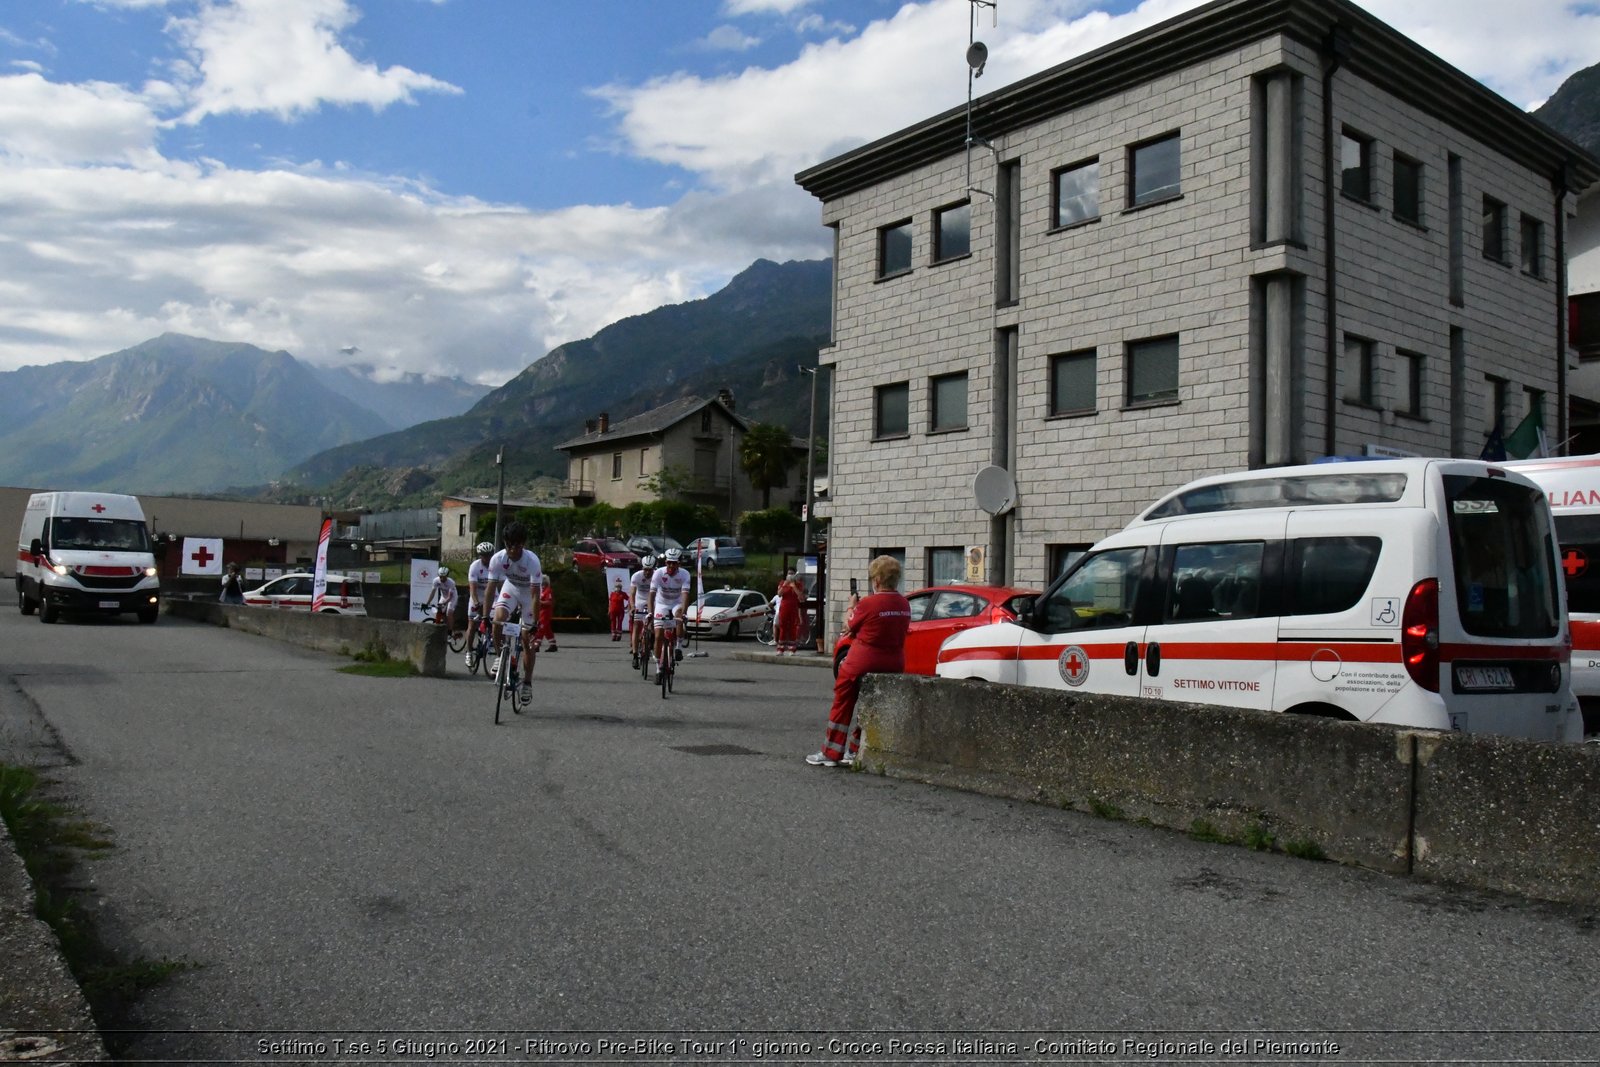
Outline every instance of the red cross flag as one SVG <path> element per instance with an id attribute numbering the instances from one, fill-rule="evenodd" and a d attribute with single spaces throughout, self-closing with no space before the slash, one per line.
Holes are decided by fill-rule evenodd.
<path id="1" fill-rule="evenodd" d="M 220 576 L 223 568 L 222 560 L 223 538 L 205 538 L 185 537 L 183 541 L 181 571 L 185 575 Z"/>

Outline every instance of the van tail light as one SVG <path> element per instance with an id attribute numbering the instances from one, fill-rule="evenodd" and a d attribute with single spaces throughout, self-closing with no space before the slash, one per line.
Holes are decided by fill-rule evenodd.
<path id="1" fill-rule="evenodd" d="M 1410 591 L 1406 599 L 1402 616 L 1401 647 L 1404 664 L 1413 681 L 1425 690 L 1437 693 L 1440 689 L 1439 625 L 1439 585 L 1437 579 L 1430 578 L 1417 582 Z"/>

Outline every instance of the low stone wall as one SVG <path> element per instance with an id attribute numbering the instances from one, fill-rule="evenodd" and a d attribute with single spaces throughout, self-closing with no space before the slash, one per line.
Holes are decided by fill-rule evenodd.
<path id="1" fill-rule="evenodd" d="M 1559 901 L 1600 904 L 1600 819 L 1593 814 L 1600 791 L 1600 747 L 1546 745 L 1481 735 L 1445 734 L 1228 708 L 906 676 L 870 676 L 864 683 L 857 714 L 864 730 L 863 767 L 867 770 L 1190 831 L 1201 827 L 1236 840 L 1273 838 L 1280 849 L 1289 847 L 1393 873 L 1410 874 Z"/>
<path id="2" fill-rule="evenodd" d="M 316 614 L 222 604 L 214 601 L 163 600 L 163 609 L 168 615 L 240 630 L 327 652 L 355 652 L 376 641 L 385 647 L 391 657 L 408 660 L 425 676 L 442 677 L 446 674 L 447 634 L 443 628 L 431 625 L 356 616 Z"/>

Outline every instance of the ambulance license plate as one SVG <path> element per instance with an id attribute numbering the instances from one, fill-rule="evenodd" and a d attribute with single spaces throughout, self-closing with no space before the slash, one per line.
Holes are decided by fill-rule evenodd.
<path id="1" fill-rule="evenodd" d="M 1475 667 L 1457 666 L 1455 670 L 1455 687 L 1457 691 L 1466 691 L 1513 690 L 1516 686 L 1509 667 Z"/>
<path id="2" fill-rule="evenodd" d="M 99 607 L 102 609 L 110 609 L 114 610 L 120 608 L 120 602 L 116 600 L 103 600 L 99 602 Z"/>

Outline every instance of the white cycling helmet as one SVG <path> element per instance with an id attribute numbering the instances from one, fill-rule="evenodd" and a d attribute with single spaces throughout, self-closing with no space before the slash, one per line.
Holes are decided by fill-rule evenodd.
<path id="1" fill-rule="evenodd" d="M 681 549 L 675 548 L 668 548 L 665 553 L 665 560 L 669 563 L 681 563 L 683 558 Z"/>
<path id="2" fill-rule="evenodd" d="M 645 555 L 640 561 L 642 569 L 648 570 L 653 569 L 656 565 L 656 558 L 652 555 Z"/>
<path id="3" fill-rule="evenodd" d="M 441 566 L 437 572 L 438 577 L 444 578 L 449 576 L 449 567 Z"/>
<path id="4" fill-rule="evenodd" d="M 479 555 L 492 555 L 495 551 L 493 543 L 488 541 L 480 542 L 476 547 L 476 553 Z"/>

